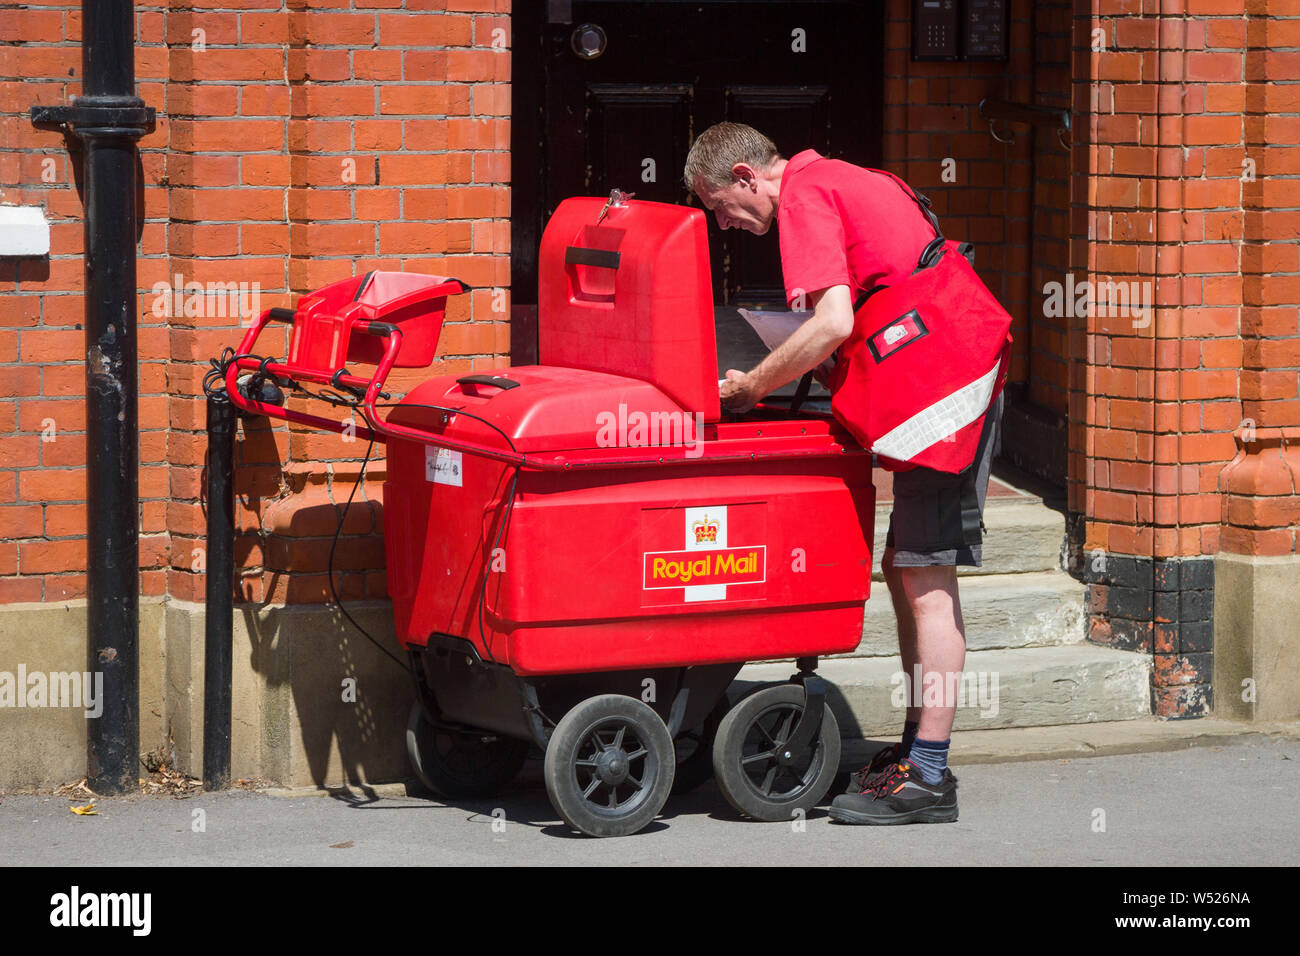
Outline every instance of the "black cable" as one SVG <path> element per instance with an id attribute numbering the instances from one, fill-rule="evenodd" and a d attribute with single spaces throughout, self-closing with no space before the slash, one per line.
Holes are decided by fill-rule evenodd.
<path id="1" fill-rule="evenodd" d="M 354 396 L 350 397 L 328 389 L 321 392 L 313 392 L 295 381 L 289 385 L 293 390 L 309 397 L 337 406 L 355 409 L 360 407 L 361 401 Z"/>
<path id="2" fill-rule="evenodd" d="M 505 499 L 506 507 L 495 538 L 490 549 L 484 556 L 484 569 L 479 598 L 477 615 L 481 643 L 491 662 L 498 663 L 491 651 L 486 638 L 483 621 L 488 577 L 491 572 L 491 562 L 508 525 L 515 499 L 515 493 L 520 467 L 516 466 L 512 476 L 510 486 Z"/>
<path id="3" fill-rule="evenodd" d="M 340 535 L 356 493 L 363 479 L 373 451 L 374 438 L 372 433 L 359 473 L 346 503 L 340 515 L 331 544 L 328 561 L 328 576 L 331 596 L 335 605 L 356 630 L 402 669 L 413 674 L 412 669 L 385 648 L 354 619 L 338 595 L 334 579 L 334 558 Z M 217 384 L 224 381 L 230 365 L 242 359 L 259 357 L 255 355 L 236 353 L 235 348 L 225 347 L 219 357 L 210 359 L 210 367 L 204 376 L 202 384 L 206 396 L 211 397 L 220 392 L 224 392 L 224 388 L 217 389 Z M 311 397 L 336 405 L 357 408 L 360 403 L 357 399 L 348 400 L 337 393 L 315 393 L 290 380 L 282 383 Z"/>
<path id="4" fill-rule="evenodd" d="M 216 388 L 218 382 L 224 381 L 229 366 L 238 360 L 258 357 L 251 354 L 237 354 L 234 348 L 228 347 L 223 349 L 220 357 L 210 359 L 210 367 L 205 374 L 202 383 L 205 395 L 210 398 L 225 390 Z"/>
<path id="5" fill-rule="evenodd" d="M 334 582 L 334 555 L 346 517 L 356 493 L 364 477 L 373 450 L 374 440 L 373 435 L 368 445 L 362 465 L 345 506 L 340 515 L 329 553 L 328 564 L 328 573 L 331 595 L 335 604 L 355 629 L 401 668 L 414 676 L 414 671 L 384 647 L 363 628 L 351 615 L 339 597 Z"/>
<path id="6" fill-rule="evenodd" d="M 362 408 L 362 415 L 372 432 L 361 468 L 339 518 L 329 552 L 327 572 L 332 600 L 353 628 L 402 669 L 414 676 L 412 669 L 385 648 L 354 619 L 340 598 L 334 580 L 334 557 L 343 526 L 372 455 L 374 443 L 374 426 Z M 478 619 L 481 643 L 491 662 L 498 664 L 486 640 L 483 618 L 491 556 L 496 550 L 509 522 L 520 468 L 516 465 L 507 496 L 506 510 L 491 549 L 488 554 L 479 598 Z M 226 347 L 219 358 L 210 359 L 211 367 L 204 376 L 203 385 L 205 393 L 210 396 L 216 391 L 216 382 L 224 381 L 229 365 L 244 358 L 258 358 L 250 354 L 237 354 L 233 348 Z M 510 438 L 501 428 L 484 418 L 460 408 L 419 403 L 387 402 L 376 403 L 376 407 L 416 407 L 463 415 L 487 425 L 499 434 L 514 453 L 519 454 Z M 349 398 L 330 390 L 318 392 L 310 390 L 291 380 L 283 384 L 309 397 L 337 406 L 360 409 L 361 401 L 354 396 Z"/>
<path id="7" fill-rule="evenodd" d="M 376 403 L 376 407 L 424 408 L 459 415 L 463 415 L 487 425 L 498 433 L 508 445 L 512 453 L 520 454 L 507 434 L 500 428 L 492 422 L 473 413 L 459 408 L 420 403 L 402 402 Z"/>

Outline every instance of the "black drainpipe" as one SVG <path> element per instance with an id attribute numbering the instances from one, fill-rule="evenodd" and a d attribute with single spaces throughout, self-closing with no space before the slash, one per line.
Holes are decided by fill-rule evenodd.
<path id="1" fill-rule="evenodd" d="M 207 397 L 207 539 L 206 568 L 203 775 L 204 788 L 209 791 L 226 789 L 230 785 L 231 765 L 233 593 L 234 569 L 233 538 L 233 478 L 236 411 L 225 391 L 213 390 Z"/>
<path id="2" fill-rule="evenodd" d="M 58 129 L 80 138 L 84 146 L 86 393 L 87 421 L 87 619 L 89 671 L 103 673 L 103 713 L 88 723 L 88 779 L 93 790 L 104 795 L 137 792 L 139 771 L 139 720 L 138 624 L 139 610 L 137 363 L 136 321 L 137 139 L 155 128 L 155 111 L 135 95 L 134 58 L 135 21 L 132 0 L 82 0 L 83 93 L 65 106 L 32 107 L 30 120 L 40 129 Z"/>

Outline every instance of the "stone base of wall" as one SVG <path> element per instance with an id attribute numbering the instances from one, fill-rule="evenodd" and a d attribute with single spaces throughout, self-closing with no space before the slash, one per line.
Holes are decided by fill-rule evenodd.
<path id="1" fill-rule="evenodd" d="M 409 776 L 403 735 L 414 689 L 409 675 L 370 644 L 334 609 L 326 606 L 236 605 L 234 619 L 232 774 L 282 786 L 327 786 L 395 781 Z M 203 605 L 172 601 L 142 602 L 140 617 L 140 748 L 147 753 L 171 739 L 176 768 L 196 776 L 202 774 L 204 631 Z M 0 709 L 0 789 L 54 787 L 86 776 L 86 718 L 82 709 Z M 29 604 L 0 607 L 0 672 L 62 672 L 86 670 L 85 602 L 62 604 Z M 405 658 L 393 635 L 391 611 L 387 602 L 359 602 L 348 609 L 365 629 L 401 660 Z"/>
<path id="2" fill-rule="evenodd" d="M 86 777 L 88 718 L 83 707 L 53 707 L 50 694 L 41 707 L 16 706 L 18 701 L 5 699 L 5 688 L 0 688 L 0 790 L 54 787 Z M 17 686 L 20 671 L 27 679 L 36 674 L 44 681 L 52 674 L 84 674 L 87 670 L 87 606 L 85 600 L 54 603 L 22 603 L 0 606 L 0 681 L 12 680 L 11 689 L 26 702 L 35 685 Z M 140 742 L 142 751 L 155 750 L 166 738 L 163 700 L 162 659 L 165 634 L 163 601 L 141 597 L 139 606 L 140 708 Z"/>
<path id="3" fill-rule="evenodd" d="M 1215 647 L 1213 678 L 1216 689 L 1215 711 L 1218 716 L 1261 721 L 1297 719 L 1300 715 L 1300 556 L 1252 556 L 1221 553 L 1214 560 L 1214 586 L 1216 597 L 1214 613 Z"/>
<path id="4" fill-rule="evenodd" d="M 1115 649 L 1146 652 L 1153 655 L 1152 713 L 1162 717 L 1181 718 L 1207 716 L 1213 705 L 1215 572 L 1213 558 L 1157 558 L 1110 555 L 1099 551 L 1079 553 L 1076 573 L 1089 584 L 1089 640 Z"/>

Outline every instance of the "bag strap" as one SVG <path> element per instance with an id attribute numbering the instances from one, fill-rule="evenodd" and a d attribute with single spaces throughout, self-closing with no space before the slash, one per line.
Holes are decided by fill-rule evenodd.
<path id="1" fill-rule="evenodd" d="M 870 171 L 882 174 L 893 180 L 918 206 L 923 214 L 930 223 L 936 234 L 936 238 L 942 241 L 943 237 L 937 216 L 933 211 L 930 199 L 923 194 L 916 191 L 898 176 L 887 170 L 868 168 Z"/>
<path id="2" fill-rule="evenodd" d="M 960 494 L 961 524 L 964 543 L 969 547 L 981 546 L 983 525 L 976 485 L 976 473 L 978 462 L 976 461 L 967 467 L 962 475 Z"/>
<path id="3" fill-rule="evenodd" d="M 887 170 L 866 167 L 862 167 L 871 172 L 882 174 L 895 182 L 905 194 L 915 202 L 922 213 L 935 231 L 935 238 L 923 249 L 913 274 L 933 265 L 942 254 L 946 241 L 942 233 L 938 218 L 932 208 L 931 200 L 924 194 L 918 192 L 898 176 Z M 869 297 L 884 286 L 878 285 L 866 291 L 852 305 L 856 313 Z M 828 158 L 819 155 L 818 160 Z"/>
<path id="4" fill-rule="evenodd" d="M 809 394 L 814 373 L 810 370 L 804 373 L 798 385 L 790 406 L 790 410 L 791 414 L 797 413 Z"/>
<path id="5" fill-rule="evenodd" d="M 935 231 L 935 238 L 923 250 L 918 260 L 918 264 L 913 274 L 934 264 L 942 253 L 946 240 L 942 233 L 937 216 L 933 211 L 931 201 L 926 195 L 915 190 L 902 179 L 888 170 L 870 169 L 870 171 L 882 174 L 893 180 L 917 205 L 922 213 Z"/>

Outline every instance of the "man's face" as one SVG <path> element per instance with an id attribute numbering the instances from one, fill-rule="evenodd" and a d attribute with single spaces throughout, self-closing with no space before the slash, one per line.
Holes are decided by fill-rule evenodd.
<path id="1" fill-rule="evenodd" d="M 771 201 L 757 185 L 759 181 L 748 166 L 739 164 L 734 171 L 742 177 L 727 187 L 717 189 L 697 179 L 695 191 L 705 208 L 713 213 L 721 229 L 740 228 L 757 235 L 763 235 L 770 229 L 774 215 Z"/>

